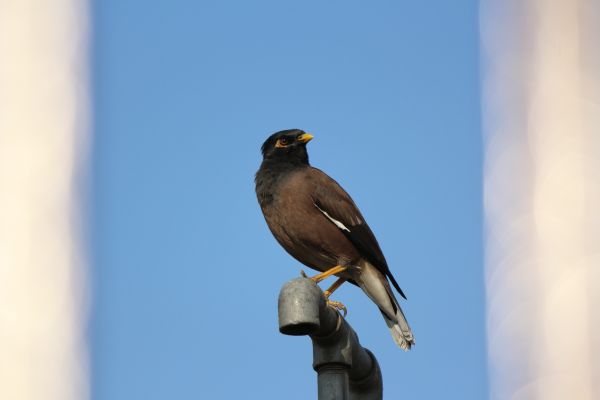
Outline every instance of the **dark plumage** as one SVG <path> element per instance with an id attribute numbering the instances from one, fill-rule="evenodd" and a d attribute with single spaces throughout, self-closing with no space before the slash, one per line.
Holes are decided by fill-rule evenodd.
<path id="1" fill-rule="evenodd" d="M 414 343 L 412 332 L 388 282 L 388 278 L 402 297 L 406 298 L 392 274 L 374 235 L 352 199 L 337 182 L 318 169 L 310 166 L 306 145 L 313 137 L 298 129 L 279 131 L 271 136 L 262 145 L 263 161 L 256 175 L 256 191 L 259 203 L 271 232 L 284 249 L 300 262 L 316 270 L 324 272 L 338 265 L 348 268 L 336 275 L 362 288 L 380 309 L 396 343 L 407 351 Z"/>

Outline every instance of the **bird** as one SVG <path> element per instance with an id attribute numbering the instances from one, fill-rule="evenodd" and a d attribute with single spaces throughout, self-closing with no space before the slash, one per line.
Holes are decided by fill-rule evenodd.
<path id="1" fill-rule="evenodd" d="M 390 285 L 406 300 L 405 295 L 392 274 L 376 238 L 356 204 L 348 194 L 337 182 L 322 171 L 310 165 L 307 146 L 314 136 L 299 129 L 289 129 L 279 131 L 269 136 L 261 147 L 263 160 L 255 176 L 255 190 L 259 204 L 269 229 L 277 241 L 290 255 L 303 264 L 322 273 L 310 278 L 318 283 L 334 274 L 338 279 L 324 293 L 329 305 L 346 311 L 344 304 L 329 299 L 332 293 L 345 282 L 357 285 L 379 308 L 396 344 L 405 351 L 410 350 L 415 343 L 412 331 Z"/>

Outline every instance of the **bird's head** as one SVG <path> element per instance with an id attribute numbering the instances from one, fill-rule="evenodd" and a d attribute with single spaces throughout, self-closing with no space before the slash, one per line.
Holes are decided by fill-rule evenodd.
<path id="1" fill-rule="evenodd" d="M 290 129 L 277 132 L 270 136 L 263 144 L 261 149 L 264 160 L 273 160 L 304 164 L 308 164 L 308 155 L 306 145 L 313 137 L 313 136 L 298 129 Z"/>

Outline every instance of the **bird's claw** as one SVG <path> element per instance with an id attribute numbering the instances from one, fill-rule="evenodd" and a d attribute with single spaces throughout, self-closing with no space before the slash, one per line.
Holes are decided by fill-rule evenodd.
<path id="1" fill-rule="evenodd" d="M 305 270 L 301 270 L 300 273 L 303 278 L 308 278 L 307 274 L 303 271 Z"/>
<path id="2" fill-rule="evenodd" d="M 337 301 L 327 300 L 327 305 L 330 306 L 338 311 L 342 311 L 343 313 L 343 317 L 345 318 L 347 314 L 347 310 L 346 306 L 342 303 Z"/>

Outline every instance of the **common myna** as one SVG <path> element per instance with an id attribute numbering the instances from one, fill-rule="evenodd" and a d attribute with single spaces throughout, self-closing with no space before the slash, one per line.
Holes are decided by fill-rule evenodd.
<path id="1" fill-rule="evenodd" d="M 353 200 L 339 184 L 319 169 L 310 166 L 306 145 L 314 136 L 297 129 L 279 131 L 271 136 L 262 145 L 263 160 L 255 178 L 257 198 L 267 223 L 273 235 L 286 251 L 299 261 L 309 267 L 322 272 L 311 279 L 318 282 L 333 274 L 339 278 L 324 294 L 327 298 L 343 283 L 347 281 L 360 287 L 379 308 L 391 332 L 393 339 L 403 349 L 408 351 L 415 342 L 411 330 L 390 286 L 389 280 L 401 296 L 406 298 L 392 274 L 375 237 Z M 341 303 L 329 301 L 330 304 L 340 309 L 345 308 Z"/>

